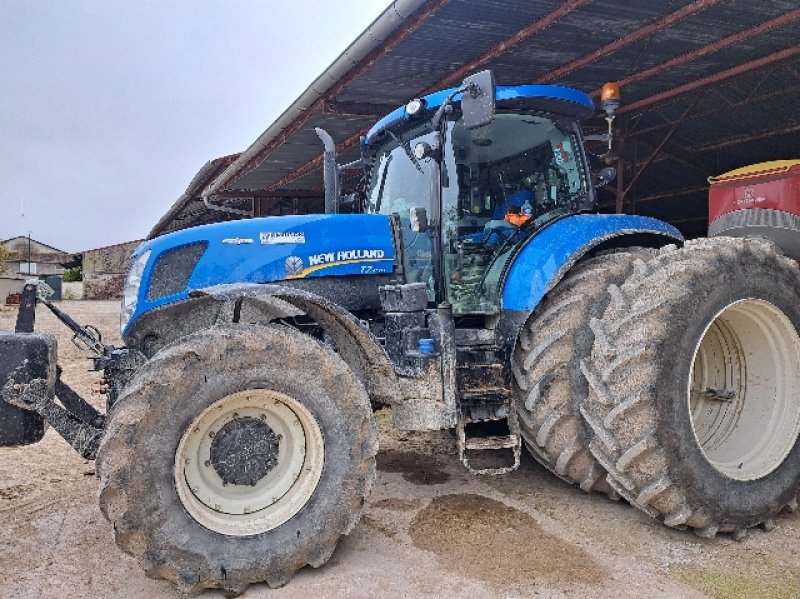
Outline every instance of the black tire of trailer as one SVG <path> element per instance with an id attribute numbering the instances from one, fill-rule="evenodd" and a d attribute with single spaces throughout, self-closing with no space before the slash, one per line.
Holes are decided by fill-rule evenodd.
<path id="1" fill-rule="evenodd" d="M 198 332 L 161 350 L 136 373 L 114 410 L 97 459 L 101 511 L 112 524 L 119 548 L 136 557 L 149 577 L 169 580 L 188 593 L 207 588 L 220 588 L 233 595 L 243 592 L 249 584 L 264 581 L 273 588 L 285 585 L 298 570 L 308 564 L 318 568 L 329 559 L 340 537 L 349 533 L 360 518 L 363 504 L 375 478 L 375 457 L 378 442 L 377 431 L 367 394 L 351 370 L 337 354 L 314 339 L 286 326 L 226 326 Z M 251 389 L 283 394 L 303 406 L 296 410 L 310 415 L 319 427 L 324 458 L 317 483 L 299 510 L 277 527 L 247 536 L 224 535 L 201 524 L 190 513 L 179 494 L 175 462 L 178 449 L 190 426 L 220 400 Z"/>
<path id="2" fill-rule="evenodd" d="M 592 355 L 581 366 L 591 388 L 581 411 L 595 435 L 588 447 L 609 473 L 609 481 L 625 499 L 669 526 L 691 528 L 701 537 L 712 537 L 721 531 L 742 539 L 750 526 L 773 527 L 773 517 L 785 508 L 796 510 L 800 475 L 800 411 L 797 406 L 800 401 L 800 272 L 796 263 L 778 254 L 774 245 L 756 240 L 718 238 L 690 241 L 681 250 L 667 245 L 652 262 L 638 262 L 634 273 L 622 286 L 609 286 L 610 303 L 602 319 L 591 321 L 596 334 Z M 754 422 L 761 409 L 773 410 L 762 431 Z M 770 379 L 780 380 L 774 393 L 757 386 Z"/>
<path id="3" fill-rule="evenodd" d="M 591 433 L 580 415 L 579 409 L 588 391 L 588 385 L 580 369 L 580 361 L 589 356 L 595 336 L 589 325 L 590 319 L 601 316 L 608 304 L 607 288 L 611 283 L 621 284 L 632 271 L 634 259 L 651 259 L 656 251 L 637 247 L 604 252 L 581 261 L 569 271 L 531 315 L 521 331 L 512 359 L 512 370 L 515 382 L 515 404 L 522 436 L 529 453 L 556 476 L 588 492 L 597 491 L 618 499 L 617 494 L 607 482 L 605 470 L 588 450 Z"/>

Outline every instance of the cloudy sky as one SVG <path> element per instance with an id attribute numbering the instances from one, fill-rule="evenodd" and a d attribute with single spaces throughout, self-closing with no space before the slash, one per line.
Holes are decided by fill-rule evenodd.
<path id="1" fill-rule="evenodd" d="M 0 240 L 29 232 L 37 240 L 71 252 L 142 238 L 180 195 L 206 160 L 243 150 L 390 4 L 390 0 L 169 0 L 0 0 Z"/>

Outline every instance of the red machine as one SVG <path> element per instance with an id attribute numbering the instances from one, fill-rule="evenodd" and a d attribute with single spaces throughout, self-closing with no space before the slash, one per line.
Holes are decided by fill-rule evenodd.
<path id="1" fill-rule="evenodd" d="M 800 160 L 779 160 L 746 166 L 709 179 L 710 186 L 709 201 L 709 236 L 761 237 L 775 242 L 789 256 L 796 260 L 800 259 Z"/>

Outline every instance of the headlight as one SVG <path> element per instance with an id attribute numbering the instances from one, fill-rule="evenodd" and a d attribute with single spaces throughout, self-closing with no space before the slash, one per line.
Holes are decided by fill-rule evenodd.
<path id="1" fill-rule="evenodd" d="M 413 99 L 406 104 L 405 109 L 406 113 L 410 116 L 415 116 L 421 112 L 427 107 L 427 103 L 425 99 L 420 98 L 418 99 Z"/>
<path id="2" fill-rule="evenodd" d="M 136 309 L 138 300 L 138 294 L 144 270 L 150 256 L 152 250 L 147 250 L 133 262 L 126 277 L 122 295 L 122 301 L 120 319 L 120 332 L 124 330 L 130 320 Z"/>

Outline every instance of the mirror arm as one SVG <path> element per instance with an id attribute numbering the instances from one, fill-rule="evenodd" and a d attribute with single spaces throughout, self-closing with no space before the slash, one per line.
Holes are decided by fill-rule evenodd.
<path id="1" fill-rule="evenodd" d="M 452 92 L 444 101 L 432 118 L 432 125 L 434 129 L 438 129 L 440 123 L 445 114 L 448 112 L 454 98 L 457 95 L 471 89 L 476 86 L 473 84 L 468 84 L 470 85 L 460 87 Z"/>

